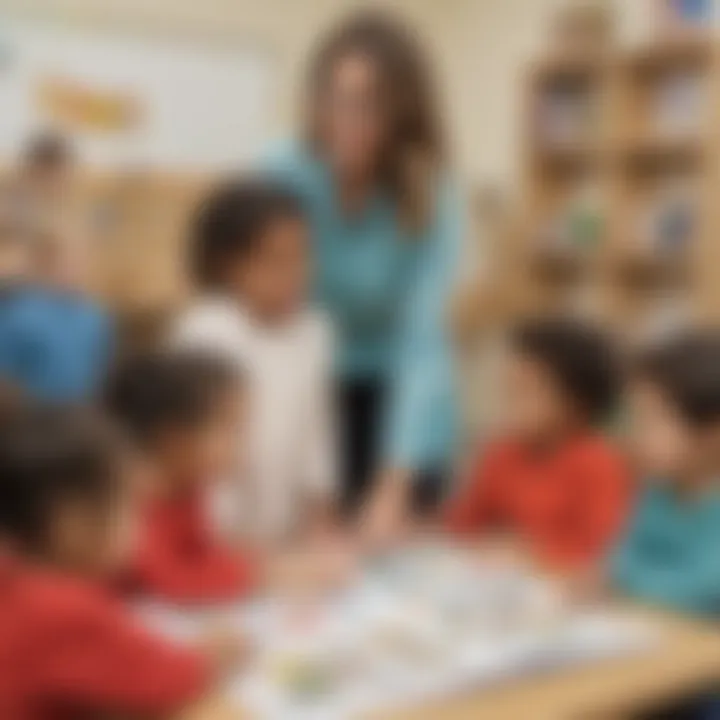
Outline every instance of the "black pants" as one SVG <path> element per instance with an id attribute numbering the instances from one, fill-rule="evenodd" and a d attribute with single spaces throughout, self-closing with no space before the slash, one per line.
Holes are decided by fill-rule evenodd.
<path id="1" fill-rule="evenodd" d="M 384 408 L 388 393 L 384 382 L 372 380 L 341 381 L 338 392 L 341 442 L 340 448 L 342 464 L 342 505 L 346 514 L 351 516 L 357 512 L 373 490 L 370 486 L 379 469 L 381 436 Z M 437 507 L 443 495 L 446 473 L 444 468 L 433 468 L 422 471 L 413 481 L 413 506 L 418 513 L 429 514 Z"/>

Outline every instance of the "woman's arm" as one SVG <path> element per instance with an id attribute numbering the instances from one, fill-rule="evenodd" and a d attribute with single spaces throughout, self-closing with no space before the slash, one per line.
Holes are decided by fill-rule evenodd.
<path id="1" fill-rule="evenodd" d="M 384 431 L 384 457 L 368 519 L 368 528 L 373 535 L 392 535 L 399 525 L 408 503 L 409 487 L 416 471 L 446 461 L 454 432 L 452 407 L 454 390 L 450 341 L 447 335 L 447 313 L 450 295 L 456 275 L 464 228 L 464 221 L 459 198 L 448 185 L 443 185 L 439 193 L 435 218 L 426 233 L 415 241 L 422 244 L 415 276 L 402 311 L 402 319 L 391 383 L 391 391 Z"/>

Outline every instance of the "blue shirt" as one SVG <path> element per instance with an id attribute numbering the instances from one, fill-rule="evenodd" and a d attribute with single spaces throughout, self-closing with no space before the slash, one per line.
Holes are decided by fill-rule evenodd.
<path id="1" fill-rule="evenodd" d="M 611 575 L 618 588 L 630 595 L 681 610 L 700 613 L 720 613 L 720 490 L 710 488 L 702 497 L 682 498 L 670 486 L 650 485 L 640 496 L 628 529 L 611 562 Z"/>
<path id="2" fill-rule="evenodd" d="M 98 388 L 104 377 L 109 360 L 111 343 L 111 329 L 109 319 L 97 305 L 80 295 L 36 287 L 7 289 L 0 297 L 0 376 L 33 397 L 50 401 L 81 401 L 90 397 Z"/>
<path id="3" fill-rule="evenodd" d="M 340 206 L 333 181 L 328 168 L 299 145 L 289 145 L 276 152 L 268 161 L 272 174 L 287 182 L 304 200 L 311 220 L 316 266 L 316 298 L 331 314 L 339 340 L 339 372 L 346 378 L 377 378 L 389 381 L 390 397 L 382 427 L 385 463 L 416 470 L 447 462 L 451 456 L 455 434 L 454 392 L 450 344 L 446 332 L 446 310 L 462 243 L 462 214 L 458 197 L 446 183 L 439 187 L 432 220 L 424 231 L 413 235 L 401 226 L 398 208 L 389 196 L 377 192 L 360 212 L 348 215 Z"/>

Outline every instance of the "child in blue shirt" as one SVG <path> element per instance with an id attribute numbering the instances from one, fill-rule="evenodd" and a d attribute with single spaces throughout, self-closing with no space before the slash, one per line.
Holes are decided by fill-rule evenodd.
<path id="1" fill-rule="evenodd" d="M 0 214 L 0 368 L 4 369 L 9 345 L 7 330 L 19 304 L 22 300 L 25 280 L 27 276 L 29 255 L 26 242 L 17 225 L 12 222 L 5 214 Z M 9 399 L 15 392 L 12 381 L 5 372 L 0 372 L 0 402 Z"/>
<path id="2" fill-rule="evenodd" d="M 65 272 L 68 250 L 55 236 L 32 240 L 31 271 L 25 278 L 16 277 L 10 282 L 0 303 L 0 376 L 3 385 L 10 386 L 29 396 L 50 401 L 82 401 L 91 397 L 102 382 L 110 358 L 111 340 L 111 325 L 105 312 L 70 281 Z"/>
<path id="3" fill-rule="evenodd" d="M 705 614 L 720 613 L 720 490 L 717 485 L 720 462 L 720 335 L 716 332 L 694 332 L 652 350 L 638 364 L 630 384 L 631 434 L 634 453 L 647 480 L 624 537 L 611 561 L 611 575 L 616 587 L 626 594 L 682 611 Z"/>
<path id="4" fill-rule="evenodd" d="M 110 354 L 111 340 L 110 322 L 104 311 L 84 293 L 86 250 L 75 229 L 66 227 L 70 214 L 66 208 L 72 205 L 69 193 L 75 161 L 74 149 L 67 139 L 58 135 L 44 133 L 30 139 L 24 151 L 14 192 L 8 193 L 0 207 L 0 212 L 6 223 L 12 226 L 5 234 L 5 250 L 14 252 L 12 273 L 0 269 L 0 283 L 4 288 L 0 303 L 0 387 L 9 387 L 35 398 L 52 401 L 82 401 L 92 396 L 103 379 Z"/>

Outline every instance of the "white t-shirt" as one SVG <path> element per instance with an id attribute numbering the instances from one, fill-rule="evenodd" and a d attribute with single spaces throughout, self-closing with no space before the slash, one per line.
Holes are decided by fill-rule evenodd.
<path id="1" fill-rule="evenodd" d="M 329 322 L 320 314 L 308 309 L 279 326 L 259 325 L 236 301 L 220 298 L 206 298 L 190 308 L 175 325 L 172 335 L 173 345 L 215 351 L 240 367 L 245 377 L 249 407 L 246 426 L 247 437 L 238 439 L 245 449 L 244 471 L 221 496 L 223 524 L 232 523 L 242 534 L 268 540 L 279 539 L 291 532 L 301 521 L 306 502 L 333 498 L 336 479 L 335 423 L 332 396 L 332 342 Z"/>

